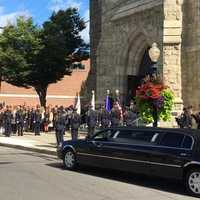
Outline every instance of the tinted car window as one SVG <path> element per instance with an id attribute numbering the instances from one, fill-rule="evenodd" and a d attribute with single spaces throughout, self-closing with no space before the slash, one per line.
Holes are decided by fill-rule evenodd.
<path id="1" fill-rule="evenodd" d="M 160 144 L 163 146 L 172 147 L 180 148 L 184 138 L 184 135 L 183 134 L 173 133 L 168 133 L 164 135 L 162 139 Z"/>
<path id="2" fill-rule="evenodd" d="M 102 131 L 96 134 L 93 138 L 93 140 L 104 141 L 109 140 L 107 139 L 111 138 L 115 131 L 111 130 L 104 130 L 106 131 Z"/>
<path id="3" fill-rule="evenodd" d="M 149 143 L 153 143 L 155 142 L 158 135 L 158 133 L 152 132 L 133 131 L 129 130 L 120 130 L 118 134 L 116 136 L 115 134 L 116 140 L 116 141 L 120 142 L 133 143 L 145 143 L 145 144 Z"/>
<path id="4" fill-rule="evenodd" d="M 185 136 L 183 143 L 183 144 L 182 148 L 191 149 L 193 141 L 191 137 L 189 136 Z"/>

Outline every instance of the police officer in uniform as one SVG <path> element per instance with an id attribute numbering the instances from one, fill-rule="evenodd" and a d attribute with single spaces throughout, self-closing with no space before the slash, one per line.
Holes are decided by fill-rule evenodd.
<path id="1" fill-rule="evenodd" d="M 3 119 L 4 123 L 5 135 L 6 137 L 10 137 L 12 129 L 12 122 L 11 124 L 12 120 L 12 113 L 9 107 L 10 106 L 6 106 L 6 109 L 4 113 Z"/>
<path id="2" fill-rule="evenodd" d="M 121 114 L 117 106 L 117 104 L 115 104 L 111 111 L 111 115 L 110 113 L 111 119 L 111 127 L 118 127 L 120 125 L 121 115 L 120 117 Z"/>
<path id="3" fill-rule="evenodd" d="M 124 115 L 124 121 L 125 125 L 129 127 L 136 126 L 136 123 L 137 115 L 133 110 L 133 109 L 127 107 Z"/>
<path id="4" fill-rule="evenodd" d="M 34 125 L 34 129 L 35 135 L 40 135 L 40 128 L 42 120 L 42 115 L 40 109 L 40 108 L 38 105 L 37 108 L 34 113 L 34 120 L 33 118 L 34 122 L 33 120 Z"/>
<path id="5" fill-rule="evenodd" d="M 87 137 L 89 138 L 93 136 L 94 134 L 95 129 L 97 122 L 97 113 L 92 109 L 92 105 L 90 105 L 88 110 L 86 114 L 86 121 L 88 128 L 88 135 Z"/>
<path id="6" fill-rule="evenodd" d="M 102 106 L 99 113 L 98 117 L 98 121 L 100 125 L 101 128 L 104 129 L 109 127 L 111 122 L 110 119 L 110 112 L 107 111 L 105 107 L 106 106 Z"/>
<path id="7" fill-rule="evenodd" d="M 66 114 L 60 109 L 58 109 L 57 114 L 55 120 L 55 129 L 57 144 L 58 146 L 62 144 L 64 140 L 64 135 L 66 123 Z"/>
<path id="8" fill-rule="evenodd" d="M 24 122 L 25 118 L 24 120 L 25 117 L 22 107 L 20 106 L 16 113 L 15 120 L 16 120 L 17 130 L 18 136 L 23 136 Z"/>
<path id="9" fill-rule="evenodd" d="M 81 122 L 81 116 L 77 113 L 77 109 L 75 108 L 74 107 L 73 113 L 71 115 L 71 121 L 70 119 L 71 125 L 71 134 L 72 140 L 77 140 L 78 138 L 78 130 L 80 126 Z"/>

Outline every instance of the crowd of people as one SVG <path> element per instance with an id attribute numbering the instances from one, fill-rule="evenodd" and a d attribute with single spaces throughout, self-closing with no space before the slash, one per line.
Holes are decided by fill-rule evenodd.
<path id="1" fill-rule="evenodd" d="M 109 112 L 103 104 L 98 110 L 94 110 L 92 106 L 88 105 L 86 110 L 83 110 L 81 114 L 77 114 L 77 109 L 72 106 L 67 107 L 61 106 L 48 106 L 44 108 L 38 105 L 36 107 L 32 107 L 24 105 L 12 106 L 0 104 L 0 132 L 4 134 L 7 137 L 11 136 L 11 134 L 15 134 L 19 136 L 23 136 L 24 132 L 33 132 L 36 136 L 41 134 L 40 132 L 50 132 L 54 131 L 56 134 L 57 144 L 63 143 L 63 137 L 66 131 L 71 131 L 72 140 L 76 140 L 78 137 L 78 132 L 81 125 L 87 126 L 88 133 L 88 137 L 91 137 L 93 135 L 96 128 L 103 128 L 123 126 L 136 126 L 138 118 L 138 112 L 135 103 L 131 102 L 129 107 L 120 107 L 118 102 L 115 102 Z M 200 129 L 200 112 L 196 113 L 192 113 L 192 106 L 183 109 L 183 113 L 178 117 L 176 119 L 178 125 L 182 128 L 193 128 L 195 123 L 198 129 Z"/>
<path id="2" fill-rule="evenodd" d="M 131 103 L 130 107 L 126 107 L 123 111 L 119 107 L 118 102 L 114 103 L 111 111 L 108 111 L 104 106 L 100 106 L 99 110 L 93 110 L 92 106 L 88 105 L 86 109 L 81 112 L 83 113 L 78 114 L 76 109 L 72 106 L 67 107 L 61 106 L 48 106 L 44 108 L 38 105 L 36 107 L 32 107 L 24 105 L 13 106 L 0 104 L 0 130 L 6 137 L 10 137 L 12 133 L 19 136 L 23 136 L 24 132 L 32 132 L 36 135 L 40 135 L 40 132 L 48 132 L 55 131 L 58 144 L 62 142 L 65 131 L 71 131 L 71 136 L 74 141 L 78 138 L 78 131 L 81 125 L 85 125 L 88 129 L 88 137 L 91 137 L 94 133 L 96 127 L 101 128 L 114 127 L 119 126 L 124 124 L 127 126 L 132 126 L 136 125 L 137 113 L 136 108 L 134 103 Z"/>
<path id="3" fill-rule="evenodd" d="M 180 116 L 176 118 L 176 121 L 179 127 L 182 128 L 193 128 L 200 129 L 200 112 L 193 112 L 193 107 L 191 106 L 187 106 L 189 107 L 185 107 L 184 106 L 183 111 Z M 199 107 L 200 109 L 200 104 Z"/>

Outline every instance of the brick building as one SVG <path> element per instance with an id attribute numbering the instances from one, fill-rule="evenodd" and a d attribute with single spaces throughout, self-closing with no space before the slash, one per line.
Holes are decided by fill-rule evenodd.
<path id="1" fill-rule="evenodd" d="M 74 70 L 71 76 L 66 76 L 60 81 L 55 84 L 51 84 L 48 89 L 47 94 L 47 105 L 51 104 L 52 105 L 62 105 L 66 106 L 73 105 L 75 101 L 77 93 L 79 93 L 83 94 L 84 86 L 87 81 L 90 71 L 90 60 L 89 60 L 82 62 L 86 69 L 78 69 Z M 13 86 L 4 82 L 3 81 L 1 85 L 0 98 L 0 102 L 4 102 L 9 105 L 17 105 L 21 104 L 34 105 L 32 106 L 39 104 L 39 98 L 34 89 L 26 89 Z"/>

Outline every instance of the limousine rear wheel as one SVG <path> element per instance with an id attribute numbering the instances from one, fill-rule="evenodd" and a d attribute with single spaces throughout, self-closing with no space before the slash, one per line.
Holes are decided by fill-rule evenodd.
<path id="1" fill-rule="evenodd" d="M 200 197 L 200 168 L 194 168 L 196 169 L 192 169 L 187 172 L 186 177 L 186 188 L 191 195 L 198 197 Z"/>
<path id="2" fill-rule="evenodd" d="M 76 165 L 76 156 L 74 152 L 72 152 L 74 151 L 69 149 L 67 150 L 66 150 L 64 154 L 63 161 L 64 167 L 67 169 L 71 169 L 69 170 L 75 169 Z"/>

